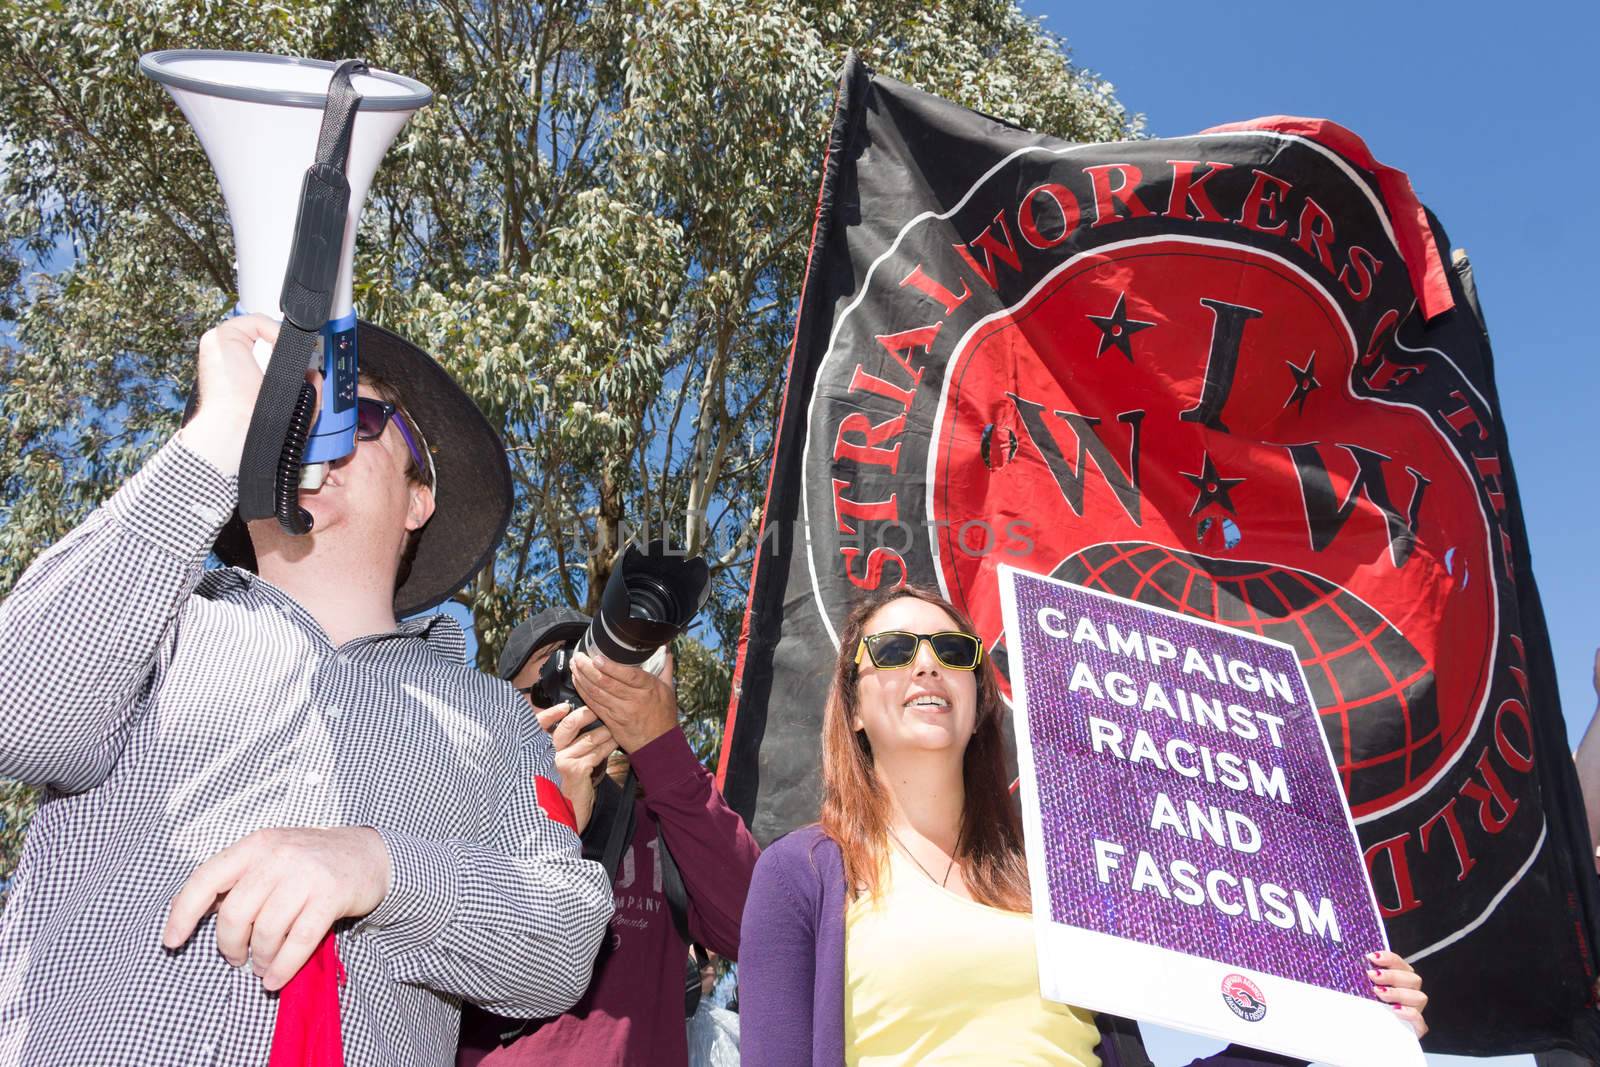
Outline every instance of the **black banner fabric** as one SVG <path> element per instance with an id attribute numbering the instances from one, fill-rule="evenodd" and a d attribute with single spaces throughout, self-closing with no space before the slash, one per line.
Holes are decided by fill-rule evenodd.
<path id="1" fill-rule="evenodd" d="M 996 570 L 1006 563 L 1291 643 L 1319 705 L 1393 944 L 1426 976 L 1433 1049 L 1483 1055 L 1592 1039 L 1597 886 L 1493 378 L 1492 360 L 1468 266 L 1398 172 L 1377 163 L 1357 136 L 1327 121 L 1273 117 L 1168 139 L 1080 146 L 1029 133 L 873 75 L 850 60 L 832 129 L 725 742 L 724 791 L 764 841 L 817 817 L 820 714 L 841 620 L 863 592 L 906 580 L 938 587 L 973 616 L 1002 671 L 1006 660 Z"/>

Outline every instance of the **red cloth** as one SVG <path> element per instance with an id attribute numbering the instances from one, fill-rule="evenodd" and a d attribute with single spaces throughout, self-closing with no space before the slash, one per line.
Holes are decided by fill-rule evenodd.
<path id="1" fill-rule="evenodd" d="M 545 814 L 553 820 L 577 832 L 575 813 L 573 808 L 556 783 L 544 777 L 536 777 L 535 782 L 537 801 Z"/>
<path id="2" fill-rule="evenodd" d="M 1436 243 L 1425 212 L 1404 172 L 1378 162 L 1360 136 L 1330 120 L 1277 115 L 1211 127 L 1202 133 L 1265 130 L 1305 137 L 1331 148 L 1375 177 L 1398 244 L 1425 319 L 1430 320 L 1455 306 L 1446 275 L 1446 263 Z"/>
<path id="3" fill-rule="evenodd" d="M 300 970 L 280 991 L 278 1013 L 267 1067 L 340 1067 L 344 1064 L 340 1016 L 339 987 L 345 983 L 345 973 L 338 956 L 334 934 L 330 931 Z"/>

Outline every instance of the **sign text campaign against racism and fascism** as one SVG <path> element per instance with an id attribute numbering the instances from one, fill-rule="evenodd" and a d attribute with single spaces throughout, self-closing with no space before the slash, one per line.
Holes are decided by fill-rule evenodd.
<path id="1" fill-rule="evenodd" d="M 1411 1029 L 1373 995 L 1364 954 L 1387 946 L 1334 764 L 1293 647 L 1258 636 L 1007 567 L 1001 577 L 1042 988 L 1048 998 L 1349 1067 L 1423 1063 Z"/>

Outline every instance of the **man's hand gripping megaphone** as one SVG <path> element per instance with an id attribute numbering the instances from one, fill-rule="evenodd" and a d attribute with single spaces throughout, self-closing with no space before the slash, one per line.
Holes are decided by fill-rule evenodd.
<path id="1" fill-rule="evenodd" d="M 197 370 L 198 408 L 182 433 L 186 444 L 226 475 L 238 475 L 245 436 L 263 382 L 263 371 L 255 353 L 258 344 L 274 345 L 280 329 L 278 322 L 260 314 L 239 316 L 225 321 L 208 331 L 200 341 Z"/>

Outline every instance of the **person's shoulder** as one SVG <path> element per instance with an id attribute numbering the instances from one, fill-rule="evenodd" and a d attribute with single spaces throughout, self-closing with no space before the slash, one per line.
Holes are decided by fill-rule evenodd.
<path id="1" fill-rule="evenodd" d="M 815 882 L 832 869 L 840 867 L 841 861 L 838 846 L 823 830 L 820 825 L 815 823 L 797 829 L 776 839 L 764 848 L 756 866 L 781 871 L 792 881 L 798 883 Z"/>
<path id="2" fill-rule="evenodd" d="M 527 703 L 511 683 L 469 665 L 444 662 L 437 662 L 429 666 L 431 672 L 463 695 L 467 706 L 490 718 L 515 722 L 531 720 L 532 716 Z"/>
<path id="3" fill-rule="evenodd" d="M 527 703 L 512 684 L 451 655 L 449 648 L 442 650 L 430 644 L 420 646 L 426 650 L 423 655 L 406 655 L 397 679 L 431 692 L 436 698 L 446 701 L 498 734 L 515 737 L 528 731 L 523 728 L 535 724 Z"/>
<path id="4" fill-rule="evenodd" d="M 831 846 L 837 850 L 837 846 L 818 823 L 813 823 L 793 830 L 773 840 L 763 851 L 764 856 L 771 855 L 783 857 L 808 853 L 819 847 Z"/>
<path id="5" fill-rule="evenodd" d="M 842 858 L 837 843 L 814 824 L 796 830 L 775 840 L 764 849 L 756 864 L 750 887 L 745 918 L 748 923 L 753 913 L 770 920 L 774 915 L 787 915 L 813 934 L 825 925 L 831 902 L 841 895 L 844 883 Z"/>

